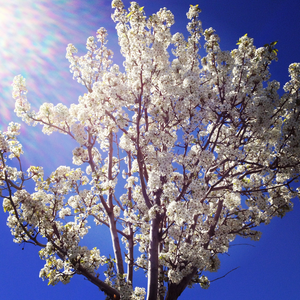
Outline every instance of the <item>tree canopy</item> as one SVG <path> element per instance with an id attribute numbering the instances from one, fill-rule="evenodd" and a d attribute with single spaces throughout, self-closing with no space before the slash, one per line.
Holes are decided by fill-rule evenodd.
<path id="1" fill-rule="evenodd" d="M 81 167 L 60 166 L 45 178 L 42 166 L 32 166 L 26 171 L 22 169 L 22 147 L 17 138 L 21 126 L 13 122 L 0 136 L 0 180 L 4 211 L 9 214 L 7 223 L 16 243 L 32 243 L 40 247 L 39 256 L 46 262 L 39 275 L 50 284 L 68 283 L 75 274 L 81 274 L 101 289 L 109 299 L 177 299 L 186 287 L 198 284 L 203 288 L 209 288 L 210 282 L 204 271 L 216 272 L 220 265 L 219 254 L 227 252 L 230 243 L 238 236 L 259 240 L 261 233 L 255 229 L 262 223 L 268 224 L 273 217 L 282 217 L 294 207 L 292 201 L 300 192 L 294 187 L 300 175 L 300 133 L 299 129 L 300 99 L 300 64 L 294 63 L 289 66 L 290 80 L 284 86 L 284 95 L 278 95 L 279 82 L 270 80 L 269 66 L 277 57 L 276 41 L 256 49 L 247 33 L 238 40 L 237 48 L 231 51 L 221 51 L 219 37 L 212 28 L 203 30 L 199 19 L 200 7 L 191 5 L 187 14 L 189 36 L 186 40 L 182 33 L 171 34 L 170 29 L 175 20 L 172 13 L 164 8 L 147 18 L 143 8 L 133 1 L 127 12 L 121 0 L 113 0 L 112 4 L 121 53 L 124 57 L 124 71 L 112 63 L 113 52 L 106 47 L 107 33 L 104 28 L 98 29 L 96 37 L 88 37 L 86 45 L 87 53 L 80 58 L 74 45 L 68 44 L 66 57 L 69 61 L 73 78 L 86 87 L 87 92 L 68 108 L 62 104 L 43 103 L 38 112 L 32 110 L 26 96 L 27 92 L 25 80 L 22 76 L 16 76 L 13 83 L 13 96 L 16 100 L 15 113 L 30 125 L 41 124 L 46 135 L 58 131 L 79 143 L 73 151 L 73 164 Z M 89 231 L 91 220 L 110 231 L 113 252 L 107 257 L 101 254 L 98 248 L 89 249 L 80 242 Z M 133 281 L 135 269 L 144 269 L 148 282 L 147 288 L 134 286 Z M 205 39 L 206 56 L 201 58 L 199 54 L 201 36 Z M 27 180 L 35 183 L 35 191 L 30 191 L 25 187 Z"/>

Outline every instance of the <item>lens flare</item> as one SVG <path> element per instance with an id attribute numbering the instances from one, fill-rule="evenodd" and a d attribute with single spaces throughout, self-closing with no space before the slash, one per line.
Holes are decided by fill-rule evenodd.
<path id="1" fill-rule="evenodd" d="M 1 98 L 0 105 L 0 130 L 5 130 L 9 121 L 22 122 L 14 115 L 14 101 L 11 95 L 11 86 L 14 76 L 21 74 L 26 78 L 28 92 L 27 96 L 32 108 L 37 109 L 43 102 L 62 103 L 67 105 L 77 101 L 79 95 L 85 92 L 84 88 L 72 79 L 72 75 L 69 71 L 69 64 L 65 56 L 67 43 L 72 43 L 79 49 L 79 55 L 85 54 L 85 43 L 88 36 L 95 35 L 98 28 L 107 25 L 108 32 L 114 32 L 114 24 L 111 19 L 111 13 L 110 6 L 104 4 L 105 0 L 91 1 L 69 0 L 28 0 L 24 1 L 20 0 L 1 1 L 0 0 L 0 59 L 1 63 L 0 74 L 0 84 Z M 60 137 L 65 141 L 67 137 L 63 136 L 53 138 L 45 136 L 41 133 L 41 128 L 29 128 L 23 124 L 21 139 L 26 147 L 26 156 L 29 161 L 31 156 L 43 160 L 42 149 L 45 144 L 47 148 L 55 147 L 61 150 L 66 149 L 58 141 Z M 53 163 L 55 156 L 48 163 Z"/>

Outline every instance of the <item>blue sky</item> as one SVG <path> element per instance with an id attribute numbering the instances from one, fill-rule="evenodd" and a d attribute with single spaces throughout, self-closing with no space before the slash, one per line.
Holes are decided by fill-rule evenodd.
<path id="1" fill-rule="evenodd" d="M 86 38 L 91 35 L 95 35 L 96 30 L 102 26 L 107 28 L 109 35 L 108 47 L 115 52 L 115 63 L 122 64 L 113 23 L 110 18 L 112 12 L 110 2 L 105 0 L 92 1 L 86 0 L 14 0 L 6 1 L 0 0 L 0 89 L 1 93 L 0 110 L 0 130 L 4 130 L 9 121 L 19 121 L 13 114 L 14 101 L 11 96 L 11 83 L 14 76 L 20 74 L 26 77 L 29 91 L 28 96 L 30 102 L 36 108 L 44 102 L 63 103 L 67 105 L 77 101 L 79 95 L 86 91 L 72 79 L 65 55 L 65 49 L 68 43 L 73 43 L 79 50 L 80 54 L 84 54 Z M 247 245 L 237 245 L 251 242 L 242 239 L 236 240 L 228 255 L 221 256 L 221 268 L 218 273 L 208 276 L 212 280 L 222 276 L 234 268 L 240 267 L 222 279 L 213 282 L 208 290 L 203 290 L 198 286 L 183 293 L 181 299 L 241 299 L 297 299 L 299 295 L 300 269 L 300 260 L 298 255 L 300 246 L 300 226 L 299 222 L 300 208 L 299 200 L 295 200 L 295 209 L 282 219 L 274 219 L 270 225 L 260 227 L 263 233 L 261 241 Z M 148 16 L 165 6 L 175 14 L 175 23 L 172 32 L 180 31 L 186 33 L 186 13 L 190 4 L 198 4 L 202 10 L 201 17 L 203 28 L 214 27 L 221 38 L 221 49 L 230 50 L 234 48 L 238 39 L 246 33 L 254 39 L 254 43 L 257 47 L 278 40 L 278 62 L 273 64 L 271 68 L 272 78 L 278 80 L 282 86 L 289 79 L 287 69 L 290 63 L 300 62 L 300 2 L 293 0 L 254 0 L 250 1 L 238 0 L 203 0 L 186 2 L 177 0 L 156 0 L 148 1 L 137 1 L 144 9 Z M 0 249 L 1 262 L 0 267 L 0 282 L 1 300 L 18 299 L 24 300 L 51 299 L 105 299 L 104 295 L 93 285 L 79 276 L 75 276 L 68 285 L 59 284 L 55 287 L 49 286 L 38 277 L 39 271 L 45 263 L 38 258 L 38 248 L 30 245 L 21 246 L 14 244 L 6 223 L 6 215 L 0 210 L 0 226 L 1 230 Z M 55 134 L 49 137 L 42 134 L 39 127 L 32 128 L 22 124 L 22 140 L 25 152 L 24 165 L 43 165 L 48 174 L 60 165 L 70 165 L 71 161 L 70 154 L 74 145 L 66 137 Z M 90 245 L 104 243 L 103 254 L 110 249 L 99 228 L 86 242 Z M 124 1 L 127 8 L 130 1 Z"/>

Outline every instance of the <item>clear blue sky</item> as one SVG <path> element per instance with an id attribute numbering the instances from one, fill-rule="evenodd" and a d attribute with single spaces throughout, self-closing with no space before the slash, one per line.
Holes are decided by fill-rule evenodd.
<path id="1" fill-rule="evenodd" d="M 103 25 L 109 32 L 109 46 L 115 53 L 115 63 L 122 64 L 113 23 L 110 18 L 112 12 L 110 2 L 106 0 L 93 1 L 89 0 L 12 0 L 6 1 L 0 0 L 0 87 L 1 91 L 0 112 L 0 130 L 4 130 L 9 121 L 18 121 L 13 112 L 14 102 L 11 97 L 11 83 L 14 76 L 20 74 L 26 77 L 29 91 L 28 97 L 33 106 L 37 107 L 44 102 L 48 102 L 69 104 L 77 101 L 78 96 L 84 92 L 83 88 L 73 81 L 65 57 L 65 49 L 68 43 L 73 43 L 84 54 L 86 38 L 91 35 L 95 35 L 96 30 Z M 295 209 L 282 219 L 274 219 L 270 225 L 260 227 L 263 233 L 261 241 L 248 246 L 244 245 L 231 247 L 228 255 L 221 256 L 221 268 L 217 274 L 211 273 L 209 278 L 214 279 L 223 275 L 236 267 L 241 267 L 222 279 L 212 283 L 208 290 L 203 290 L 198 286 L 183 293 L 181 299 L 228 299 L 232 300 L 269 299 L 300 299 L 300 263 L 299 253 L 300 245 L 300 201 L 295 199 Z M 173 33 L 177 31 L 186 32 L 186 13 L 190 4 L 198 4 L 202 10 L 201 17 L 204 28 L 214 27 L 221 38 L 221 49 L 230 50 L 234 48 L 238 39 L 246 33 L 253 38 L 257 48 L 278 39 L 279 61 L 271 67 L 272 78 L 278 80 L 282 86 L 288 79 L 287 69 L 290 63 L 300 62 L 300 2 L 295 0 L 202 0 L 189 2 L 176 0 L 143 0 L 137 1 L 144 9 L 147 15 L 152 14 L 164 5 L 175 14 L 175 22 Z M 75 276 L 68 285 L 49 286 L 38 277 L 39 271 L 44 263 L 38 256 L 38 248 L 30 245 L 21 246 L 14 244 L 6 223 L 6 216 L 1 209 L 0 214 L 1 237 L 0 242 L 0 297 L 4 300 L 18 299 L 25 300 L 104 299 L 104 295 L 93 285 L 79 276 Z M 44 165 L 47 174 L 60 165 L 69 165 L 71 161 L 70 156 L 73 145 L 65 136 L 55 135 L 49 137 L 42 134 L 39 127 L 33 128 L 24 125 L 22 131 L 25 156 L 24 165 Z M 102 254 L 108 251 L 108 244 L 100 230 L 87 240 L 88 246 L 99 245 L 104 241 L 105 247 Z M 234 242 L 234 244 L 250 242 L 242 239 Z M 124 1 L 125 5 L 129 7 L 129 1 Z"/>

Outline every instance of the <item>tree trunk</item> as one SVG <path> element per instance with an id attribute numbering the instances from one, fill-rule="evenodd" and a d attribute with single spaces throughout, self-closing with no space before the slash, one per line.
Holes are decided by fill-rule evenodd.
<path id="1" fill-rule="evenodd" d="M 111 237 L 113 246 L 114 254 L 116 261 L 117 273 L 121 275 L 125 274 L 124 273 L 123 261 L 121 249 L 119 241 L 119 239 L 116 226 L 116 221 L 115 221 L 113 213 L 112 213 L 110 214 L 109 215 L 109 221 Z"/>
<path id="2" fill-rule="evenodd" d="M 187 286 L 197 272 L 197 268 L 193 268 L 193 269 L 192 273 L 183 278 L 179 284 L 171 283 L 168 284 L 168 288 L 167 293 L 165 300 L 177 300 L 179 296 L 180 296 Z"/>
<path id="3" fill-rule="evenodd" d="M 151 222 L 150 235 L 149 255 L 148 270 L 148 277 L 147 296 L 147 300 L 157 300 L 158 286 L 158 272 L 159 264 L 158 260 L 159 244 L 159 225 L 160 221 L 159 218 L 159 214 L 157 214 L 154 219 L 153 218 Z"/>

